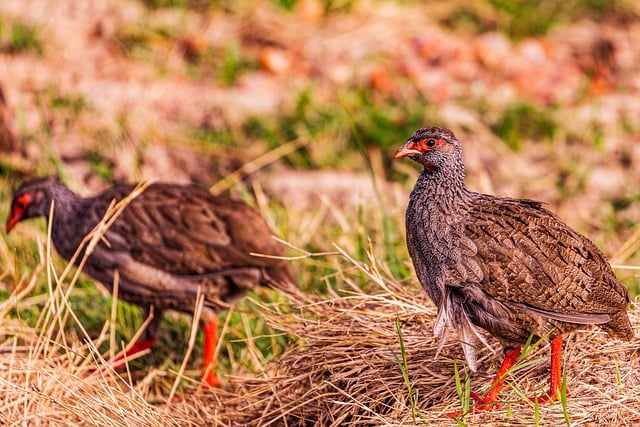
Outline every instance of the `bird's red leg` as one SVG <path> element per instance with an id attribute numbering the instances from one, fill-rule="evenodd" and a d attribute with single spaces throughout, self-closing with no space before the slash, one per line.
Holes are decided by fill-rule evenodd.
<path id="1" fill-rule="evenodd" d="M 135 357 L 140 353 L 152 347 L 155 343 L 155 339 L 147 339 L 145 340 L 139 340 L 135 342 L 131 348 L 125 351 L 122 351 L 106 362 L 106 365 L 101 368 L 94 371 L 91 371 L 85 376 L 90 377 L 98 373 L 103 373 L 107 370 L 107 366 L 111 367 L 111 369 L 116 370 L 124 366 L 127 362 Z"/>
<path id="2" fill-rule="evenodd" d="M 561 390 L 562 384 L 562 375 L 561 371 L 562 361 L 562 335 L 560 335 L 551 341 L 551 358 L 550 389 L 548 395 L 540 397 L 532 398 L 530 400 L 535 402 L 536 401 L 540 404 L 545 404 L 557 400 Z"/>
<path id="3" fill-rule="evenodd" d="M 218 327 L 218 321 L 216 316 L 213 316 L 211 320 L 205 325 L 204 330 L 203 366 L 203 381 L 208 385 L 212 387 L 216 387 L 220 385 L 220 380 L 216 377 L 215 368 L 217 365 L 217 361 L 215 358 L 215 351 L 217 343 Z"/>
<path id="4" fill-rule="evenodd" d="M 521 353 L 521 348 L 516 348 L 506 353 L 503 361 L 497 373 L 492 382 L 492 386 L 483 398 L 476 393 L 472 392 L 471 397 L 476 401 L 476 405 L 473 407 L 472 412 L 478 412 L 495 408 L 498 408 L 500 405 L 496 403 L 498 395 L 505 381 L 509 371 L 517 361 Z M 447 414 L 448 417 L 452 418 L 456 418 L 464 414 L 461 411 Z"/>
<path id="5" fill-rule="evenodd" d="M 477 403 L 474 408 L 474 412 L 492 409 L 493 408 L 499 407 L 499 405 L 495 404 L 499 393 L 505 381 L 509 371 L 517 361 L 521 353 L 521 348 L 516 348 L 506 353 L 505 357 L 497 373 L 492 382 L 492 386 L 487 393 L 484 398 L 480 398 L 475 392 L 472 397 L 477 401 Z"/>
<path id="6" fill-rule="evenodd" d="M 127 360 L 131 360 L 135 356 L 140 353 L 152 347 L 155 343 L 155 339 L 147 339 L 145 340 L 139 340 L 135 342 L 131 348 L 126 351 L 121 352 L 112 359 L 107 362 L 112 368 L 112 369 L 116 370 L 125 365 Z"/>
<path id="7" fill-rule="evenodd" d="M 471 397 L 477 402 L 472 411 L 473 413 L 500 407 L 495 403 L 499 392 L 506 378 L 507 373 L 516 362 L 520 355 L 521 349 L 517 348 L 507 353 L 493 381 L 493 385 L 483 399 L 475 393 L 471 392 Z M 550 388 L 547 395 L 540 397 L 530 398 L 530 400 L 539 404 L 545 404 L 557 400 L 560 394 L 562 385 L 562 335 L 558 336 L 551 341 L 551 361 Z M 461 412 L 446 414 L 450 417 L 458 417 L 464 414 Z"/>

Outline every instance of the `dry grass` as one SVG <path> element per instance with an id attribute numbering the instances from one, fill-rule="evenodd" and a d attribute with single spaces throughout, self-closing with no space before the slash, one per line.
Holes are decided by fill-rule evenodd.
<path id="1" fill-rule="evenodd" d="M 260 211 L 279 235 L 310 251 L 329 253 L 329 242 L 338 242 L 344 254 L 303 260 L 296 267 L 301 284 L 314 291 L 335 283 L 340 292 L 321 296 L 292 290 L 286 303 L 270 304 L 257 301 L 258 313 L 242 313 L 240 327 L 224 323 L 220 369 L 235 373 L 220 390 L 202 391 L 195 372 L 189 372 L 197 321 L 192 324 L 189 343 L 168 350 L 184 352 L 183 364 L 114 372 L 105 363 L 122 344 L 115 341 L 115 306 L 99 337 L 91 338 L 67 301 L 79 276 L 55 272 L 47 247 L 40 250 L 40 265 L 19 282 L 11 298 L 0 303 L 0 423 L 4 425 L 347 425 L 454 425 L 442 415 L 461 408 L 454 378 L 456 367 L 474 391 L 486 390 L 502 355 L 484 354 L 478 374 L 466 377 L 461 349 L 453 340 L 434 361 L 437 344 L 432 333 L 435 309 L 413 278 L 399 284 L 379 262 L 386 252 L 399 260 L 391 266 L 409 271 L 400 221 L 416 171 L 402 162 L 385 165 L 391 150 L 409 136 L 404 123 L 411 123 L 413 106 L 406 111 L 382 100 L 389 98 L 403 106 L 425 99 L 430 108 L 417 104 L 423 124 L 439 121 L 461 131 L 472 189 L 546 200 L 569 223 L 588 233 L 627 277 L 632 292 L 637 292 L 639 249 L 638 125 L 628 118 L 638 117 L 638 51 L 640 32 L 637 22 L 576 23 L 547 36 L 516 42 L 492 33 L 480 37 L 452 32 L 435 24 L 430 10 L 444 5 L 360 3 L 351 13 L 335 13 L 316 20 L 299 10 L 281 15 L 270 0 L 256 1 L 246 13 L 199 13 L 181 8 L 149 9 L 138 0 L 85 0 L 81 8 L 72 0 L 0 1 L 0 19 L 32 25 L 44 48 L 42 54 L 3 55 L 0 73 L 26 155 L 4 159 L 10 172 L 57 171 L 79 185 L 100 189 L 114 180 L 134 181 L 147 176 L 211 183 L 221 173 L 227 177 L 210 188 L 218 194 L 251 182 Z M 568 336 L 565 359 L 570 395 L 566 412 L 559 404 L 541 408 L 538 416 L 518 395 L 542 394 L 548 382 L 548 345 L 539 346 L 527 360 L 536 362 L 513 373 L 501 397 L 511 402 L 500 410 L 464 417 L 463 424 L 565 424 L 565 411 L 572 425 L 631 425 L 640 423 L 637 342 L 612 341 L 596 329 Z M 353 111 L 381 185 L 391 173 L 407 180 L 403 196 L 380 205 L 375 197 L 360 199 L 361 181 L 347 181 L 348 204 L 323 180 L 312 174 L 308 205 L 280 200 L 287 209 L 276 210 L 283 190 L 274 191 L 263 168 L 286 156 L 288 166 L 366 170 L 353 148 L 344 109 Z M 576 60 L 604 35 L 616 45 L 615 81 L 600 94 L 590 93 L 589 65 Z M 558 126 L 554 137 L 539 137 L 522 130 L 520 152 L 509 149 L 491 129 L 521 111 L 516 123 L 530 124 L 532 111 Z M 238 75 L 236 85 L 222 84 L 206 58 L 225 52 L 232 41 L 239 41 L 241 59 L 256 67 Z M 295 346 L 272 362 L 257 350 L 256 318 L 289 335 Z M 259 61 L 275 44 L 294 65 L 288 73 L 272 73 Z M 272 125 L 280 147 L 272 150 L 266 135 L 243 132 L 247 118 L 256 115 L 270 133 Z M 3 282 L 20 275 L 4 240 L 0 240 Z M 378 242 L 366 266 L 345 255 L 361 254 L 367 235 Z M 32 306 L 42 311 L 36 326 L 19 316 Z M 182 53 L 181 45 L 200 48 L 200 65 Z M 385 209 L 393 220 L 389 239 L 380 229 Z M 288 175 L 292 193 L 303 194 L 300 175 Z M 295 105 L 307 90 L 312 104 L 298 115 Z M 217 139 L 228 130 L 234 145 L 224 149 Z M 246 353 L 232 351 L 232 340 L 246 340 Z M 46 275 L 49 292 L 31 296 Z M 640 322 L 637 309 L 629 312 L 634 326 Z M 282 114 L 295 133 L 283 132 Z M 124 38 L 136 43 L 141 53 L 124 45 Z M 355 96 L 362 89 L 374 95 L 372 99 Z M 372 130 L 381 117 L 389 124 Z M 27 256 L 20 256 L 19 267 L 29 263 Z M 3 192 L 15 178 L 10 173 Z M 240 155 L 242 167 L 231 161 Z"/>
<path id="2" fill-rule="evenodd" d="M 181 425 L 187 420 L 148 402 L 148 381 L 140 381 L 134 386 L 130 378 L 126 381 L 111 369 L 97 349 L 101 342 L 113 336 L 107 323 L 102 334 L 95 340 L 91 340 L 70 307 L 68 298 L 78 278 L 80 269 L 71 276 L 72 270 L 69 266 L 59 274 L 54 270 L 51 259 L 51 244 L 45 248 L 39 243 L 40 263 L 34 270 L 30 278 L 19 283 L 11 297 L 0 306 L 0 326 L 3 332 L 0 363 L 2 375 L 0 382 L 0 419 L 3 425 L 17 424 L 40 425 L 82 424 L 123 426 L 136 425 Z M 24 326 L 23 322 L 9 315 L 13 308 L 43 303 L 39 297 L 25 298 L 36 286 L 38 277 L 46 267 L 49 292 L 35 329 Z M 80 248 L 86 248 L 86 255 L 81 261 L 82 266 L 106 230 L 133 198 L 142 192 L 146 185 L 142 184 L 135 189 L 130 196 L 111 206 L 104 218 L 89 236 L 85 238 Z M 76 322 L 85 339 L 65 335 L 65 325 Z"/>
<path id="3" fill-rule="evenodd" d="M 227 387 L 208 391 L 172 372 L 153 370 L 144 378 L 133 381 L 128 371 L 118 375 L 109 369 L 96 349 L 100 340 L 109 339 L 109 324 L 100 338 L 90 341 L 62 334 L 64 322 L 73 321 L 73 313 L 64 300 L 69 287 L 55 280 L 37 330 L 28 328 L 7 314 L 14 305 L 31 303 L 26 296 L 46 262 L 0 308 L 0 326 L 4 332 L 0 362 L 0 420 L 3 424 L 66 425 L 265 425 L 454 425 L 444 414 L 461 408 L 453 374 L 458 367 L 465 383 L 464 360 L 460 347 L 453 341 L 434 359 L 438 343 L 431 332 L 436 310 L 419 287 L 399 285 L 370 254 L 369 263 L 358 262 L 340 250 L 346 269 L 337 272 L 343 291 L 323 297 L 291 289 L 287 304 L 258 304 L 258 311 L 274 329 L 291 335 L 296 345 L 280 358 L 268 364 L 259 377 L 226 377 Z M 570 395 L 566 411 L 572 425 L 633 425 L 640 422 L 639 339 L 628 343 L 610 340 L 606 334 L 594 328 L 569 336 L 564 357 Z M 468 425 L 536 424 L 536 415 L 530 405 L 521 401 L 518 393 L 540 394 L 548 384 L 547 347 L 544 343 L 527 358 L 536 362 L 512 373 L 502 397 L 506 401 L 502 409 L 465 417 L 462 422 Z M 487 354 L 480 360 L 481 372 L 471 377 L 472 389 L 482 391 L 487 387 L 500 357 Z M 565 425 L 565 415 L 560 404 L 541 407 L 537 422 L 541 425 Z M 640 323 L 640 316 L 635 309 L 630 312 L 633 325 Z M 369 292 L 361 291 L 363 276 Z M 157 380 L 173 378 L 172 384 Z"/>
<path id="4" fill-rule="evenodd" d="M 36 329 L 26 327 L 21 320 L 11 317 L 8 312 L 15 307 L 41 303 L 39 297 L 25 298 L 35 285 L 38 276 L 46 265 L 44 261 L 46 257 L 40 244 L 41 264 L 36 268 L 31 278 L 23 285 L 19 285 L 12 297 L 5 301 L 0 308 L 0 327 L 3 332 L 0 348 L 0 422 L 4 425 L 22 424 L 35 425 L 64 425 L 75 424 L 124 426 L 135 425 L 181 425 L 179 417 L 147 402 L 147 382 L 141 381 L 135 386 L 109 371 L 103 357 L 97 352 L 97 347 L 108 335 L 108 328 L 96 341 L 82 340 L 75 336 L 65 336 L 64 329 L 66 323 L 77 320 L 68 303 L 68 293 L 76 282 L 73 278 L 68 286 L 62 280 L 66 274 L 54 280 Z"/>
<path id="5" fill-rule="evenodd" d="M 343 295 L 324 298 L 301 293 L 292 294 L 290 305 L 263 307 L 263 314 L 275 328 L 299 337 L 300 345 L 271 365 L 263 378 L 231 380 L 235 390 L 234 409 L 226 411 L 223 416 L 230 424 L 269 425 L 412 425 L 453 425 L 453 421 L 442 415 L 461 409 L 454 378 L 456 366 L 462 371 L 464 358 L 459 346 L 452 341 L 435 360 L 438 343 L 431 332 L 436 310 L 421 289 L 400 285 L 379 272 L 372 258 L 369 266 L 352 261 L 377 289 L 374 295 L 363 292 L 346 277 L 344 282 L 351 290 Z M 627 343 L 612 341 L 600 330 L 594 329 L 569 336 L 564 359 L 570 393 L 566 411 L 572 425 L 633 425 L 640 422 L 638 339 Z M 534 350 L 510 379 L 503 395 L 505 403 L 502 409 L 464 417 L 463 423 L 503 425 L 507 423 L 535 424 L 534 409 L 518 397 L 521 391 L 530 396 L 542 393 L 548 386 L 548 345 L 544 344 Z M 501 354 L 494 356 L 489 354 L 482 359 L 480 372 L 471 379 L 472 389 L 482 392 L 490 383 Z M 566 424 L 561 404 L 540 407 L 539 424 L 544 425 Z M 403 376 L 402 353 L 396 321 L 401 325 L 403 343 L 406 354 L 409 388 Z M 638 310 L 631 310 L 630 315 L 634 326 L 640 321 Z"/>

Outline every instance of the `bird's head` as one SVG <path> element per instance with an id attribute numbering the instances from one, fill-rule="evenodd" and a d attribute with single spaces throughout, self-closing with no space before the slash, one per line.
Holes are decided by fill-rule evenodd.
<path id="1" fill-rule="evenodd" d="M 49 177 L 47 178 L 39 178 L 28 181 L 21 185 L 15 193 L 11 205 L 10 211 L 6 223 L 6 231 L 10 232 L 20 221 L 30 218 L 43 216 L 47 218 L 53 197 L 50 188 L 56 185 L 63 185 L 56 177 Z"/>
<path id="2" fill-rule="evenodd" d="M 409 138 L 405 144 L 396 151 L 394 158 L 408 157 L 422 165 L 427 171 L 431 172 L 439 170 L 448 165 L 453 165 L 457 163 L 461 156 L 461 146 L 452 131 L 443 127 L 426 127 L 418 130 Z"/>

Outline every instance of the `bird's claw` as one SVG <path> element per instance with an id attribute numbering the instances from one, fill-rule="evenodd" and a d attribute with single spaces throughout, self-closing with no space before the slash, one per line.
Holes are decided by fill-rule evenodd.
<path id="1" fill-rule="evenodd" d="M 542 396 L 529 398 L 529 402 L 530 401 L 535 404 L 549 404 L 559 400 L 559 398 L 560 390 L 554 390 L 556 391 L 551 391 L 548 393 Z M 570 390 L 566 389 L 565 391 L 566 395 L 568 395 Z"/>
<path id="2" fill-rule="evenodd" d="M 444 414 L 448 418 L 459 418 L 469 413 L 477 413 L 488 410 L 499 409 L 502 405 L 495 402 L 494 398 L 487 396 L 483 398 L 475 392 L 471 392 L 470 396 L 476 403 L 468 412 L 458 411 Z M 529 401 L 539 405 L 544 405 L 552 403 L 558 400 L 559 391 L 558 390 L 548 393 L 542 396 L 528 398 Z M 570 393 L 567 389 L 566 394 Z"/>
<path id="3" fill-rule="evenodd" d="M 489 396 L 482 397 L 478 394 L 472 391 L 469 396 L 476 402 L 474 406 L 470 408 L 469 413 L 476 413 L 488 410 L 497 409 L 501 407 L 501 405 L 495 402 L 494 398 Z M 467 413 L 463 411 L 458 411 L 445 414 L 447 418 L 459 418 Z"/>

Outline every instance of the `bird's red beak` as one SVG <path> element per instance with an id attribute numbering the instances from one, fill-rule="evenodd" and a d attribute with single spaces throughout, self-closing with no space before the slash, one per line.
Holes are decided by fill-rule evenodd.
<path id="1" fill-rule="evenodd" d="M 423 153 L 417 149 L 417 144 L 413 141 L 409 141 L 406 143 L 396 151 L 394 155 L 394 159 L 416 155 L 419 155 Z"/>
<path id="2" fill-rule="evenodd" d="M 17 197 L 12 203 L 9 215 L 6 222 L 6 230 L 8 234 L 20 221 L 24 219 L 25 210 L 28 205 L 32 202 L 32 194 L 26 193 Z"/>
<path id="3" fill-rule="evenodd" d="M 6 224 L 6 232 L 9 233 L 21 219 L 21 217 L 17 215 L 13 215 L 13 211 L 7 219 Z"/>

